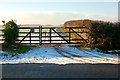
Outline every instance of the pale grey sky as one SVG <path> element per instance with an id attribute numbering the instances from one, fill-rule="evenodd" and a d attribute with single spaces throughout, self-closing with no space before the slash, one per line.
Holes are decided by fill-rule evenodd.
<path id="1" fill-rule="evenodd" d="M 120 0 L 68 0 L 33 0 L 0 0 L 0 24 L 2 24 L 1 20 L 3 20 L 8 21 L 12 19 L 16 19 L 18 24 L 50 24 L 57 25 L 62 24 L 66 21 L 71 20 L 86 19 L 99 20 L 110 21 L 114 21 L 112 22 L 118 21 L 118 1 Z"/>

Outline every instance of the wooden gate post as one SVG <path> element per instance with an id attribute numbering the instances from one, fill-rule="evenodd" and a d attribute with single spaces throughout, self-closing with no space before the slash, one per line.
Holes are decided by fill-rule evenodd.
<path id="1" fill-rule="evenodd" d="M 51 43 L 51 33 L 52 29 L 50 27 L 50 45 Z"/>
<path id="2" fill-rule="evenodd" d="M 71 42 L 70 41 L 72 40 L 70 39 L 71 37 L 71 31 L 70 30 L 71 28 L 69 26 L 69 45 Z"/>
<path id="3" fill-rule="evenodd" d="M 39 26 L 39 37 L 40 45 L 42 45 L 42 26 Z"/>
<path id="4" fill-rule="evenodd" d="M 30 46 L 31 44 L 31 30 L 30 32 Z"/>

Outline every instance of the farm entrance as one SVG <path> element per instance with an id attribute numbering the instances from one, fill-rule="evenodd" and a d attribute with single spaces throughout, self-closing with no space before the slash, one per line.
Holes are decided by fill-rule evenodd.
<path id="1" fill-rule="evenodd" d="M 20 39 L 16 41 L 19 41 L 19 43 L 24 44 L 40 44 L 38 45 L 45 44 L 83 44 L 88 43 L 88 34 L 89 32 L 87 27 L 44 27 L 41 26 L 37 27 L 20 27 L 19 29 L 20 33 L 19 31 L 19 37 L 23 37 Z M 20 34 L 25 34 L 24 36 Z"/>

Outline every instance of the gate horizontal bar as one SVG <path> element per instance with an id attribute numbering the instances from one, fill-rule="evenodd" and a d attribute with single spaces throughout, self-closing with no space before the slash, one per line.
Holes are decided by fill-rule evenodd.
<path id="1" fill-rule="evenodd" d="M 80 43 L 50 43 L 53 44 L 85 44 L 87 42 L 82 42 Z M 49 43 L 41 43 L 44 44 L 51 44 Z"/>
<path id="2" fill-rule="evenodd" d="M 88 28 L 86 27 L 42 27 L 42 29 L 46 29 L 55 28 L 53 29 L 58 28 L 74 28 L 72 29 L 77 28 Z M 39 29 L 39 27 L 20 27 L 17 29 L 29 29 L 34 28 L 35 29 Z"/>
<path id="3" fill-rule="evenodd" d="M 23 34 L 27 33 L 29 32 L 20 32 L 18 33 Z M 58 33 L 68 33 L 70 32 L 57 32 Z M 79 33 L 90 33 L 88 32 L 76 32 Z M 42 32 L 42 33 L 46 33 L 49 34 L 50 32 Z M 40 33 L 38 32 L 32 32 L 35 33 Z M 51 32 L 52 33 L 56 33 L 55 32 Z M 71 32 L 70 33 L 74 33 L 75 32 Z"/>
<path id="4" fill-rule="evenodd" d="M 0 39 L 0 41 L 4 41 L 6 39 Z"/>
<path id="5" fill-rule="evenodd" d="M 30 36 L 35 38 L 36 37 L 40 37 L 38 36 Z M 18 38 L 21 37 L 25 37 L 23 36 L 18 36 Z M 29 37 L 28 35 L 27 37 Z"/>
<path id="6" fill-rule="evenodd" d="M 5 36 L 2 34 L 0 34 L 0 36 Z"/>
<path id="7" fill-rule="evenodd" d="M 50 40 L 53 41 L 66 41 L 64 40 Z M 79 41 L 74 39 L 73 39 L 72 41 Z M 44 41 L 51 41 L 49 40 L 41 40 Z M 78 39 L 81 40 L 82 40 L 82 39 Z M 83 41 L 84 41 L 85 40 L 83 40 Z"/>
<path id="8" fill-rule="evenodd" d="M 84 40 L 82 41 L 87 40 L 89 39 L 87 39 L 70 39 L 75 41 Z"/>
<path id="9" fill-rule="evenodd" d="M 49 36 L 41 36 L 44 37 L 51 37 Z M 50 36 L 53 37 L 60 37 L 58 36 Z M 67 36 L 61 36 L 64 37 L 69 37 Z"/>
<path id="10" fill-rule="evenodd" d="M 44 41 L 66 41 L 64 40 L 41 40 Z"/>
<path id="11" fill-rule="evenodd" d="M 40 41 L 38 40 L 30 40 L 33 41 Z M 31 41 L 29 40 L 23 40 L 26 41 Z M 15 40 L 18 41 L 22 41 L 20 40 Z"/>
<path id="12" fill-rule="evenodd" d="M 0 31 L 4 31 L 4 29 L 0 29 Z"/>

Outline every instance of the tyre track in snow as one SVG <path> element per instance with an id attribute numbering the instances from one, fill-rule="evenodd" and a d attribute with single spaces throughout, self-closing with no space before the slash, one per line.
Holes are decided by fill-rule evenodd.
<path id="1" fill-rule="evenodd" d="M 95 62 L 100 63 L 104 62 L 106 61 L 101 61 L 101 59 L 95 59 L 97 58 L 91 59 L 90 57 L 80 56 L 76 56 L 78 57 L 82 57 L 77 59 L 82 59 L 90 63 L 97 63 Z M 70 51 L 71 50 L 64 50 L 66 51 L 62 50 L 60 50 L 69 54 L 71 53 L 69 53 Z M 95 56 L 93 55 L 93 57 L 97 57 Z M 74 54 L 75 52 L 72 51 Z M 68 51 L 68 52 L 67 53 L 67 51 Z M 87 52 L 87 54 L 88 54 L 88 53 Z M 72 53 L 72 55 L 73 55 L 73 54 Z"/>
<path id="2" fill-rule="evenodd" d="M 99 57 L 100 58 L 102 58 L 101 61 L 102 59 L 109 60 L 113 62 L 117 62 L 119 61 L 113 58 L 107 58 L 104 54 L 102 55 L 99 54 L 94 52 L 95 53 L 91 55 L 95 55 Z M 85 50 L 80 49 L 82 50 L 80 51 L 84 51 L 83 52 L 91 54 L 91 51 Z M 80 50 L 79 48 L 78 50 Z M 108 57 L 109 57 L 109 56 L 108 55 Z M 103 61 L 104 61 L 105 60 L 103 60 Z"/>
<path id="3" fill-rule="evenodd" d="M 91 57 L 86 57 L 86 58 L 84 58 L 84 60 L 90 61 L 90 63 L 92 62 L 93 63 L 95 62 L 96 63 L 97 62 L 97 63 L 106 63 L 107 62 L 107 63 L 111 63 L 112 62 L 112 63 L 118 63 L 118 60 L 112 60 L 108 58 L 103 58 L 103 56 L 97 55 L 95 54 L 95 55 L 94 54 L 91 54 L 84 51 L 82 50 L 84 52 L 87 54 L 93 56 L 94 58 Z M 60 49 L 62 51 L 71 55 L 71 53 L 70 52 L 75 53 L 75 54 L 72 54 L 73 57 L 85 57 L 85 56 L 78 56 L 78 55 L 75 55 L 75 54 L 79 54 L 80 55 L 80 54 L 70 50 L 67 50 L 62 48 L 62 49 Z M 80 59 L 80 58 L 77 58 Z M 78 49 L 80 51 L 79 49 Z M 95 57 L 97 57 L 95 58 Z M 82 59 L 83 59 L 83 58 Z"/>
<path id="4" fill-rule="evenodd" d="M 111 57 L 118 58 L 118 55 L 105 54 L 104 53 L 94 52 L 96 54 L 101 55 L 105 57 Z M 93 52 L 93 50 L 89 51 L 90 50 L 82 49 L 89 52 Z"/>
<path id="5" fill-rule="evenodd" d="M 67 53 L 64 54 L 62 51 L 57 48 L 54 49 L 61 55 L 67 58 L 80 62 L 87 63 L 84 61 L 75 59 L 75 58 L 64 55 L 67 54 Z M 69 55 L 70 55 L 70 54 L 69 53 Z"/>
<path id="6" fill-rule="evenodd" d="M 100 62 L 93 59 L 86 58 L 82 56 L 80 56 L 73 54 L 70 53 L 65 50 L 65 51 L 62 49 L 58 49 L 57 47 L 57 50 L 59 50 L 59 53 L 64 53 L 62 52 L 66 53 L 63 55 L 68 54 L 72 56 L 74 57 L 68 57 L 71 59 L 84 62 L 85 63 L 94 63 L 98 62 L 96 63 Z"/>
<path id="7" fill-rule="evenodd" d="M 112 58 L 111 57 L 115 57 L 115 56 L 110 55 L 110 56 L 106 54 L 100 54 L 99 52 L 94 52 L 94 54 L 91 55 L 95 55 L 101 58 L 101 57 L 104 57 L 109 59 L 108 57 Z M 93 53 L 92 51 L 86 50 L 85 49 L 81 49 L 82 51 L 84 51 L 85 53 L 89 53 L 90 54 Z M 78 49 L 79 51 L 80 49 Z M 116 58 L 118 58 L 116 57 Z"/>
<path id="8" fill-rule="evenodd" d="M 99 57 L 88 53 L 85 53 L 88 55 L 83 54 L 85 55 L 75 52 L 70 50 L 65 49 L 63 50 L 68 51 L 74 53 L 78 55 L 82 55 L 82 57 L 85 57 L 89 55 L 90 56 L 95 57 Z M 77 49 L 77 48 L 76 47 L 76 49 Z M 80 51 L 80 50 L 79 49 L 79 51 Z"/>

